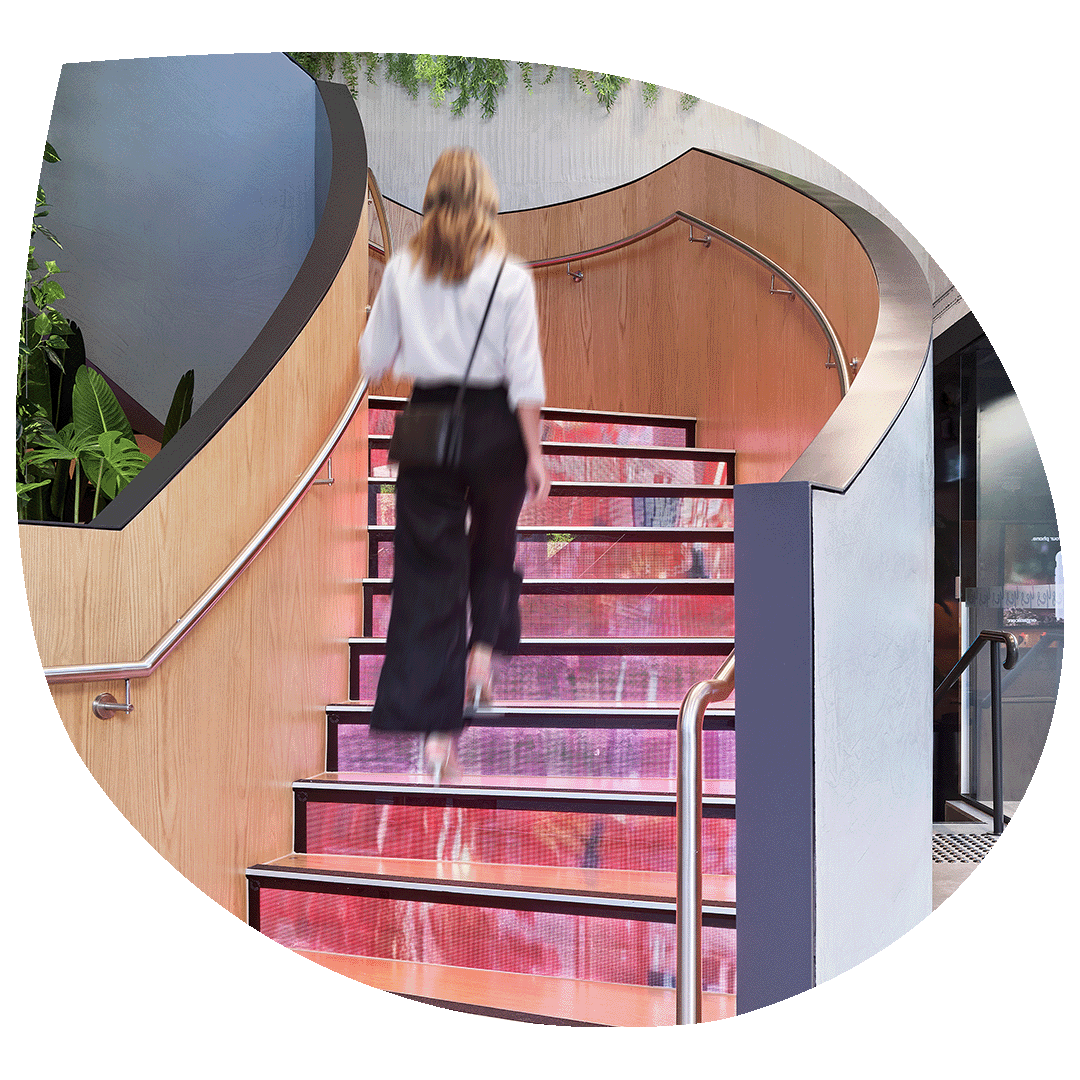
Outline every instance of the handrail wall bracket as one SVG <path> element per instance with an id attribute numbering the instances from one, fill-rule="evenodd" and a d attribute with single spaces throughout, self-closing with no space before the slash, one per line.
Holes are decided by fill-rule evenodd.
<path id="1" fill-rule="evenodd" d="M 94 698 L 92 708 L 93 714 L 100 719 L 111 719 L 116 711 L 131 714 L 134 710 L 131 695 L 130 679 L 125 679 L 125 700 L 123 704 L 118 703 L 116 698 L 110 693 L 103 693 Z"/>

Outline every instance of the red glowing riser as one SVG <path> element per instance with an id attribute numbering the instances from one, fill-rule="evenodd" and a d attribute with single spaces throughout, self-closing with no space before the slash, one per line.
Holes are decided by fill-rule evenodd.
<path id="1" fill-rule="evenodd" d="M 590 728 L 508 728 L 472 725 L 459 738 L 458 749 L 462 770 L 471 776 L 648 777 L 672 779 L 676 776 L 676 733 L 672 731 Z M 372 734 L 366 725 L 338 724 L 338 769 L 343 772 L 392 773 L 423 772 L 419 735 L 390 733 Z M 735 734 L 731 731 L 704 730 L 702 746 L 702 773 L 704 779 L 735 780 Z"/>
<path id="2" fill-rule="evenodd" d="M 675 972 L 675 926 L 602 917 L 521 911 L 427 902 L 293 892 L 263 888 L 260 896 L 261 931 L 286 947 L 484 969 L 641 985 L 674 985 Z M 705 927 L 702 932 L 702 990 L 734 993 L 736 937 L 733 929 Z"/>
<path id="3" fill-rule="evenodd" d="M 730 579 L 734 576 L 734 545 L 727 543 L 654 543 L 622 540 L 586 541 L 567 540 L 556 537 L 537 540 L 518 540 L 516 566 L 523 577 L 549 579 L 691 578 Z M 387 578 L 393 577 L 394 559 L 392 541 L 379 541 L 375 562 L 371 570 L 372 576 Z"/>
<path id="4" fill-rule="evenodd" d="M 568 595 L 550 596 L 526 594 L 520 600 L 522 635 L 527 638 L 577 637 L 702 637 L 711 636 L 734 637 L 734 599 L 730 596 L 611 596 Z M 372 597 L 372 632 L 375 637 L 386 637 L 392 599 L 387 594 Z"/>
<path id="5" fill-rule="evenodd" d="M 682 656 L 643 656 L 631 655 L 599 656 L 565 655 L 497 657 L 494 684 L 498 700 L 504 702 L 557 702 L 570 706 L 588 703 L 650 703 L 679 704 L 693 684 L 714 677 L 724 659 L 723 654 Z M 356 658 L 356 701 L 373 701 L 382 664 L 382 655 L 361 655 Z"/>
<path id="6" fill-rule="evenodd" d="M 483 863 L 676 872 L 676 835 L 674 818 L 549 811 L 309 802 L 306 811 L 308 853 L 374 856 L 385 858 L 434 859 Z M 707 874 L 735 874 L 735 820 L 707 818 L 702 821 L 702 871 Z"/>
<path id="7" fill-rule="evenodd" d="M 686 446 L 686 430 L 682 427 L 601 423 L 584 420 L 556 420 L 544 418 L 541 423 L 541 440 L 546 441 L 577 442 L 612 445 L 670 446 Z M 369 413 L 369 434 L 392 434 L 397 410 L 371 409 Z"/>
<path id="8" fill-rule="evenodd" d="M 524 507 L 518 523 L 524 526 L 571 528 L 585 528 L 598 526 L 636 528 L 663 523 L 663 527 L 710 528 L 733 528 L 733 500 L 721 498 L 676 498 L 660 500 L 651 496 L 648 501 L 630 496 L 613 496 L 551 495 L 541 507 Z M 395 524 L 395 495 L 392 485 L 382 485 L 387 489 L 374 492 L 374 525 L 391 525 Z"/>
<path id="9" fill-rule="evenodd" d="M 625 457 L 585 456 L 568 454 L 544 454 L 544 461 L 550 477 L 554 481 L 584 481 L 600 483 L 673 484 L 698 484 L 723 485 L 732 483 L 725 462 Z M 373 446 L 369 448 L 371 475 L 375 477 L 391 477 L 396 475 L 396 465 L 389 464 L 386 446 Z"/>

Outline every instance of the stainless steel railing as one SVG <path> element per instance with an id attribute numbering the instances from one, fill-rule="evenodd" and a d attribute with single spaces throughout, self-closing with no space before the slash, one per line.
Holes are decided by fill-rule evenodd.
<path id="1" fill-rule="evenodd" d="M 636 233 L 602 246 L 566 255 L 530 261 L 528 265 L 533 269 L 566 264 L 568 275 L 581 282 L 584 274 L 570 270 L 570 264 L 613 252 L 639 242 L 680 221 L 690 225 L 690 242 L 709 243 L 709 238 L 714 237 L 727 243 L 757 261 L 773 275 L 771 292 L 785 294 L 785 290 L 775 289 L 775 278 L 779 277 L 790 286 L 791 291 L 805 302 L 824 333 L 829 349 L 829 356 L 835 358 L 835 364 L 827 359 L 827 366 L 836 366 L 840 383 L 841 397 L 845 396 L 850 388 L 849 365 L 853 371 L 857 365 L 857 360 L 847 358 L 838 335 L 821 308 L 804 286 L 777 263 L 750 245 L 714 225 L 680 210 L 676 210 L 664 219 Z M 706 237 L 694 237 L 695 228 L 707 234 Z"/>
<path id="2" fill-rule="evenodd" d="M 192 605 L 138 661 L 95 663 L 49 667 L 43 669 L 49 684 L 124 680 L 128 685 L 126 703 L 120 704 L 109 694 L 98 695 L 92 707 L 96 716 L 105 717 L 116 711 L 131 712 L 130 680 L 150 676 L 209 611 L 265 546 L 295 508 L 305 491 L 316 482 L 315 477 L 327 462 L 359 407 L 368 387 L 368 379 L 362 378 L 317 453 L 266 521 L 252 538 Z M 384 237 L 384 250 L 388 258 L 392 250 L 392 241 L 381 196 L 373 175 L 368 169 L 368 186 Z"/>
<path id="3" fill-rule="evenodd" d="M 701 866 L 702 776 L 702 738 L 705 710 L 709 704 L 726 699 L 734 691 L 735 653 L 731 652 L 713 679 L 697 683 L 687 692 L 679 712 L 676 738 L 678 755 L 676 797 L 677 861 L 676 903 L 676 1024 L 695 1024 L 700 1022 L 702 1009 L 701 990 L 702 973 L 701 950 L 702 873 Z"/>

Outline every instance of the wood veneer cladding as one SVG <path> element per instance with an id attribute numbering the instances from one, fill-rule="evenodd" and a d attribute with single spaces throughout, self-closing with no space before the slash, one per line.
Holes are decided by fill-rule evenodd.
<path id="1" fill-rule="evenodd" d="M 688 226 L 676 224 L 636 245 L 583 263 L 584 281 L 575 284 L 562 265 L 535 270 L 549 406 L 697 416 L 699 445 L 737 449 L 739 482 L 778 480 L 816 435 L 841 398 L 836 370 L 826 368 L 825 338 L 803 301 L 770 293 L 771 276 L 760 264 L 721 241 L 690 244 Z M 529 261 L 602 246 L 650 226 L 679 208 L 751 244 L 791 273 L 821 305 L 850 356 L 865 357 L 877 325 L 878 297 L 873 267 L 855 237 L 834 215 L 802 194 L 766 176 L 701 151 L 690 151 L 652 174 L 617 189 L 574 202 L 505 214 L 501 218 L 512 252 Z M 419 214 L 388 203 L 395 244 L 399 250 L 419 224 Z M 408 382 L 387 377 L 371 392 L 404 395 Z"/>
<path id="2" fill-rule="evenodd" d="M 262 552 L 152 677 L 131 682 L 135 713 L 103 722 L 92 717 L 89 704 L 103 690 L 123 699 L 123 684 L 97 683 L 55 685 L 53 699 L 71 739 L 99 784 L 143 836 L 183 874 L 240 918 L 245 914 L 244 866 L 291 850 L 290 782 L 324 767 L 325 702 L 347 698 L 347 638 L 361 626 L 360 582 L 365 572 L 366 409 L 360 410 L 333 454 L 334 486 L 313 486 Z M 351 394 L 358 376 L 354 347 L 363 325 L 367 280 L 367 222 L 364 218 L 340 273 L 310 322 L 266 379 L 182 473 L 127 527 L 120 532 L 24 526 L 20 528 L 30 612 L 44 666 L 140 658 L 211 583 L 269 516 L 317 451 Z"/>

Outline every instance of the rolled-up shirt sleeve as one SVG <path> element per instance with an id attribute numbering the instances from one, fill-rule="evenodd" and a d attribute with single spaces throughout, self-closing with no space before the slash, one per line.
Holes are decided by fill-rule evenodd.
<path id="1" fill-rule="evenodd" d="M 370 379 L 375 379 L 390 369 L 400 350 L 402 338 L 400 307 L 396 293 L 396 260 L 391 259 L 384 272 L 380 287 L 358 344 L 358 353 L 361 374 Z"/>
<path id="2" fill-rule="evenodd" d="M 514 275 L 514 291 L 511 297 L 507 319 L 507 397 L 512 410 L 522 404 L 542 405 L 546 397 L 542 355 L 540 350 L 535 290 L 531 274 L 527 268 L 521 267 L 522 273 Z"/>

